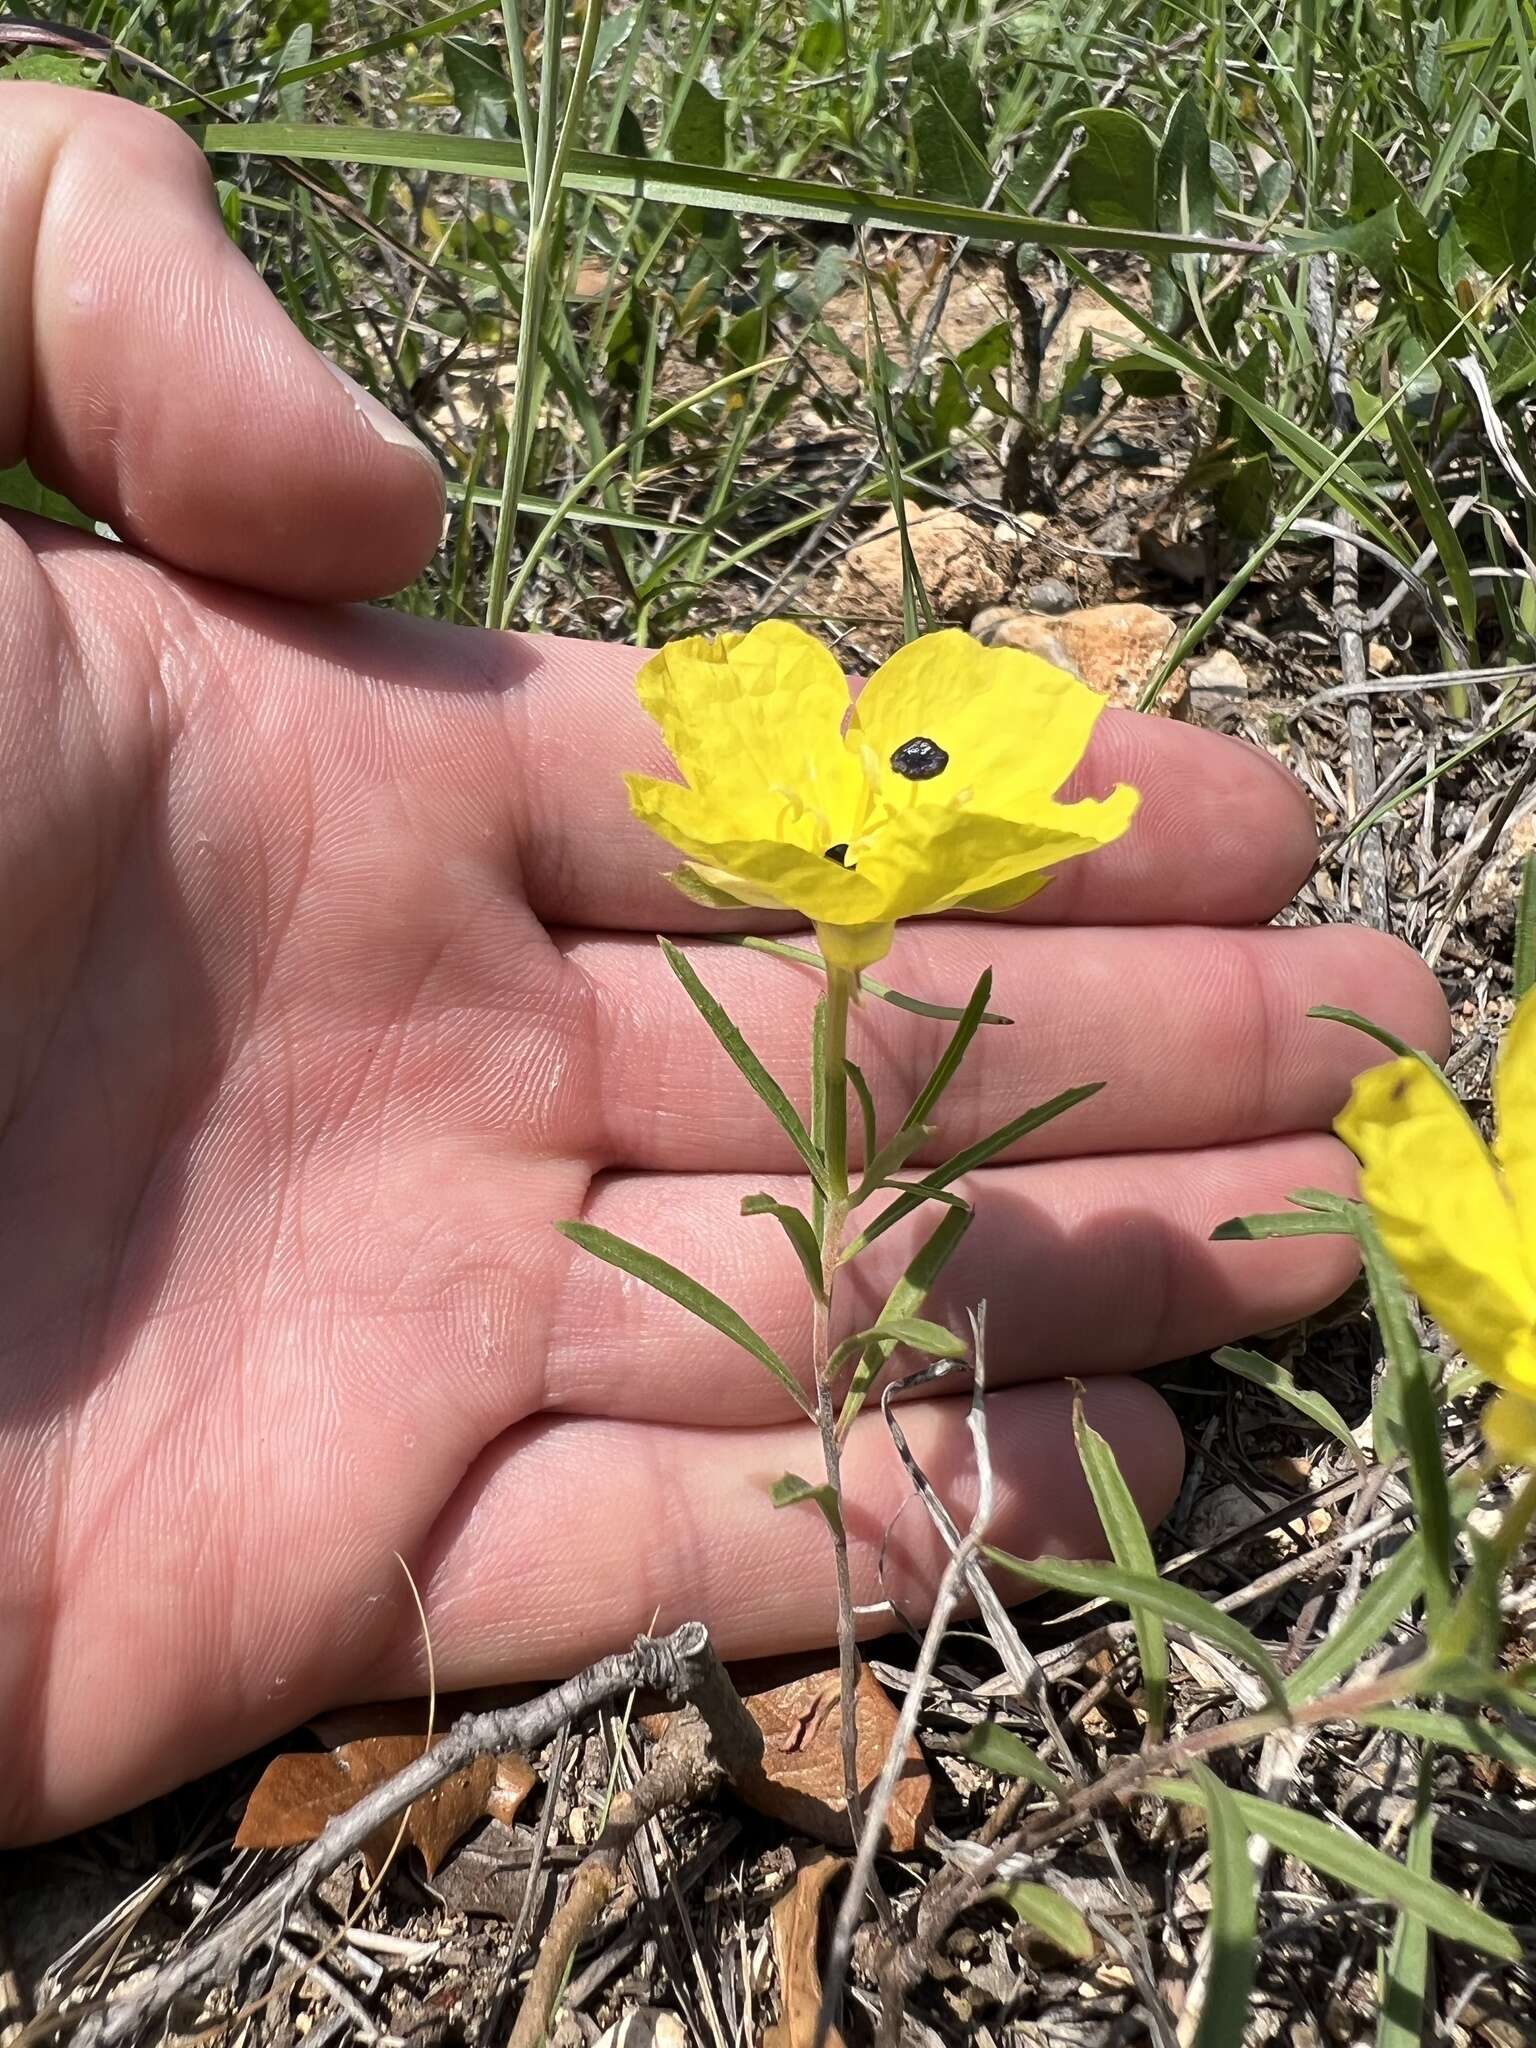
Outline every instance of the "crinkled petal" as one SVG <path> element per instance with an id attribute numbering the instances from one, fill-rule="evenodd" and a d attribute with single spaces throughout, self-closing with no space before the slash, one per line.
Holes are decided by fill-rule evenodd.
<path id="1" fill-rule="evenodd" d="M 864 773 L 842 740 L 849 704 L 848 684 L 834 656 L 815 638 L 787 622 L 769 621 L 746 633 L 682 639 L 663 647 L 643 668 L 636 683 L 641 703 L 656 722 L 685 779 L 730 825 L 731 837 L 785 838 L 819 854 L 827 845 L 850 838 L 865 791 Z"/>
<path id="2" fill-rule="evenodd" d="M 1503 1391 L 1484 1410 L 1483 1421 L 1484 1435 L 1496 1458 L 1502 1463 L 1536 1468 L 1536 1399 Z"/>
<path id="3" fill-rule="evenodd" d="M 1078 679 L 1038 657 L 1018 649 L 984 647 L 963 631 L 946 629 L 907 644 L 877 671 L 858 698 L 848 738 L 854 751 L 867 742 L 880 767 L 879 797 L 899 810 L 963 803 L 965 807 L 998 818 L 1035 819 L 1040 795 L 1056 792 L 1079 764 L 1106 702 Z M 942 771 L 928 780 L 910 780 L 889 768 L 892 755 L 918 737 L 930 740 L 950 758 Z"/>
<path id="4" fill-rule="evenodd" d="M 1493 1092 L 1496 1132 L 1493 1150 L 1515 1207 L 1528 1271 L 1536 1281 L 1536 995 L 1528 995 L 1520 1004 L 1502 1042 L 1494 1074 Z"/>
<path id="5" fill-rule="evenodd" d="M 1391 1257 L 1425 1306 L 1482 1374 L 1505 1382 L 1517 1356 L 1528 1351 L 1536 1321 L 1536 1292 L 1527 1276 L 1514 1211 L 1488 1149 L 1467 1114 L 1442 1080 L 1418 1059 L 1402 1058 L 1361 1074 L 1336 1129 L 1361 1160 L 1363 1194 Z"/>
<path id="6" fill-rule="evenodd" d="M 896 919 L 977 904 L 978 897 L 993 909 L 1031 894 L 1043 872 L 1061 862 L 1095 850 L 1123 834 L 1139 801 L 1136 791 L 1123 787 L 1112 798 L 1059 805 L 1046 796 L 1035 797 L 1030 817 L 1000 817 L 963 808 L 927 806 L 907 810 L 882 822 L 857 848 L 858 871 L 879 893 L 888 918 Z"/>

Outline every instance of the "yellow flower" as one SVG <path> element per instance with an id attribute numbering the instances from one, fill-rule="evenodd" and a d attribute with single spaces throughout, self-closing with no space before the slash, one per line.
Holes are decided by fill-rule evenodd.
<path id="1" fill-rule="evenodd" d="M 1362 1193 L 1389 1253 L 1409 1284 L 1477 1370 L 1502 1389 L 1485 1420 L 1490 1445 L 1506 1462 L 1536 1465 L 1536 995 L 1521 1002 L 1501 1050 L 1494 1082 L 1496 1134 L 1491 1151 L 1446 1083 L 1423 1061 L 1403 1057 L 1362 1074 L 1336 1127 L 1362 1162 Z"/>
<path id="2" fill-rule="evenodd" d="M 1107 799 L 1058 804 L 1053 797 L 1083 756 L 1104 701 L 1073 677 L 1018 649 L 986 649 L 960 631 L 938 632 L 904 647 L 873 676 L 851 711 L 847 681 L 831 652 L 793 624 L 768 621 L 747 633 L 675 641 L 644 666 L 637 687 L 687 782 L 626 776 L 633 811 L 685 856 L 678 886 L 705 902 L 791 909 L 812 921 L 829 964 L 857 970 L 885 955 L 898 919 L 959 909 L 1004 909 L 1043 888 L 1048 867 L 1119 838 L 1130 822 L 1139 794 L 1122 785 Z"/>

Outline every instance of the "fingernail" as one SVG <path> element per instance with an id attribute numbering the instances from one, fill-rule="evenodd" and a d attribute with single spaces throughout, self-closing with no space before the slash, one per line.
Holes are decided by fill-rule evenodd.
<path id="1" fill-rule="evenodd" d="M 333 362 L 322 356 L 325 366 L 345 390 L 358 416 L 378 437 L 392 445 L 409 449 L 438 472 L 436 460 L 428 448 L 376 398 Z"/>

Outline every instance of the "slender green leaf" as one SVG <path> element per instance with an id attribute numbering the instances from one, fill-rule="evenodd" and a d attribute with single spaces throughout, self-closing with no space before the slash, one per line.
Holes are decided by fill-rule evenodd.
<path id="1" fill-rule="evenodd" d="M 931 1126 L 902 1127 L 871 1155 L 858 1185 L 851 1196 L 850 1207 L 859 1207 L 874 1191 L 892 1184 L 892 1178 L 906 1162 L 933 1134 Z"/>
<path id="2" fill-rule="evenodd" d="M 816 1505 L 834 1534 L 841 1535 L 843 1531 L 841 1508 L 836 1490 L 828 1483 L 813 1483 L 792 1472 L 787 1472 L 770 1487 L 770 1501 L 775 1508 L 782 1508 L 810 1501 Z"/>
<path id="3" fill-rule="evenodd" d="M 1514 993 L 1516 1000 L 1522 998 L 1536 982 L 1536 853 L 1525 859 L 1517 913 L 1513 967 Z"/>
<path id="4" fill-rule="evenodd" d="M 648 201 L 808 223 L 885 228 L 964 238 L 983 245 L 1037 244 L 1051 249 L 1123 249 L 1147 253 L 1268 254 L 1267 245 L 1086 224 L 843 187 L 828 180 L 799 180 L 654 159 L 643 160 L 572 148 L 564 168 L 566 189 L 630 203 Z M 364 126 L 253 122 L 210 124 L 192 131 L 208 154 L 387 166 L 497 182 L 526 183 L 529 175 L 519 143 Z"/>
<path id="5" fill-rule="evenodd" d="M 1347 1026 L 1374 1040 L 1401 1057 L 1425 1058 L 1390 1029 L 1347 1009 L 1330 1005 L 1319 1005 L 1311 1008 L 1306 1013 L 1308 1017 L 1315 1020 L 1336 1022 Z"/>
<path id="6" fill-rule="evenodd" d="M 961 1007 L 932 1003 L 891 988 L 865 972 L 860 977 L 861 991 L 905 1012 L 939 1021 L 955 1022 L 966 1013 Z M 762 951 L 824 972 L 825 964 L 820 953 L 757 935 L 733 934 L 720 936 L 713 943 L 738 946 L 750 950 Z M 1009 1026 L 1015 1020 L 1000 1014 L 985 1012 L 979 1021 L 984 1025 Z"/>
<path id="7" fill-rule="evenodd" d="M 1255 1670 L 1277 1711 L 1286 1712 L 1286 1696 L 1280 1674 L 1268 1652 L 1244 1625 L 1185 1586 L 1109 1563 L 1068 1561 L 1043 1557 L 1023 1559 L 989 1546 L 986 1553 L 993 1563 L 1037 1584 L 1090 1599 L 1104 1599 L 1132 1609 L 1145 1605 L 1164 1620 L 1214 1644 Z"/>
<path id="8" fill-rule="evenodd" d="M 1146 1526 L 1109 1443 L 1086 1421 L 1079 1393 L 1073 1401 L 1074 1443 L 1115 1562 L 1128 1571 L 1158 1579 L 1158 1567 Z M 1169 1671 L 1166 1633 L 1156 1611 L 1140 1605 L 1131 1609 L 1144 1681 L 1149 1741 L 1160 1741 L 1165 1724 Z"/>
<path id="9" fill-rule="evenodd" d="M 1474 1713 L 1398 1706 L 1365 1711 L 1352 1718 L 1372 1726 L 1388 1729 L 1428 1744 L 1489 1757 L 1527 1775 L 1536 1773 L 1536 1737 L 1525 1736 L 1509 1726 Z"/>
<path id="10" fill-rule="evenodd" d="M 814 1295 L 820 1300 L 824 1296 L 820 1246 L 810 1222 L 803 1212 L 764 1193 L 744 1197 L 740 1212 L 745 1216 L 770 1215 L 780 1224 L 796 1253 Z"/>
<path id="11" fill-rule="evenodd" d="M 854 1062 L 845 1057 L 844 1068 L 859 1104 L 863 1139 L 863 1155 L 866 1161 L 872 1162 L 878 1154 L 877 1113 L 869 1083 L 861 1068 Z"/>
<path id="12" fill-rule="evenodd" d="M 1478 628 L 1477 597 L 1466 553 L 1438 490 L 1398 406 L 1385 405 L 1382 414 L 1405 481 L 1436 550 L 1455 599 L 1467 643 L 1475 645 Z"/>
<path id="13" fill-rule="evenodd" d="M 1334 1405 L 1318 1392 L 1299 1386 L 1286 1368 L 1261 1354 L 1238 1347 L 1223 1347 L 1211 1354 L 1215 1363 L 1245 1379 L 1264 1388 L 1304 1415 L 1340 1443 L 1359 1467 L 1365 1465 L 1363 1455 L 1348 1425 Z"/>
<path id="14" fill-rule="evenodd" d="M 1391 1905 L 1419 1915 L 1434 1932 L 1506 1961 L 1518 1961 L 1522 1947 L 1511 1929 L 1456 1894 L 1350 1834 L 1338 1824 L 1303 1814 L 1284 1804 L 1249 1794 L 1228 1792 L 1243 1826 L 1320 1874 L 1333 1879 L 1356 1896 Z M 1191 1780 L 1162 1780 L 1153 1787 L 1161 1796 L 1181 1803 L 1205 1805 L 1205 1797 L 1198 1783 Z"/>
<path id="15" fill-rule="evenodd" d="M 984 1017 L 993 982 L 992 969 L 984 969 L 934 1068 L 914 1099 L 903 1121 L 903 1130 L 924 1125 L 954 1076 Z"/>
<path id="16" fill-rule="evenodd" d="M 947 1209 L 936 1228 L 925 1241 L 891 1289 L 881 1313 L 880 1322 L 916 1313 L 923 1305 L 938 1276 L 973 1219 L 974 1212 L 968 1205 Z M 894 1347 L 894 1342 L 882 1339 L 868 1346 L 849 1383 L 838 1422 L 838 1433 L 844 1435 L 862 1406 L 870 1388 Z"/>
<path id="17" fill-rule="evenodd" d="M 1399 1915 L 1383 1968 L 1383 1986 L 1374 2048 L 1422 2048 L 1430 1982 L 1431 1956 L 1430 1929 L 1421 1916 L 1406 1910 Z M 1417 1809 L 1407 1840 L 1404 1863 L 1410 1874 L 1431 1881 L 1434 1816 L 1428 1766 L 1421 1768 Z"/>
<path id="18" fill-rule="evenodd" d="M 825 1159 L 825 1127 L 825 1054 L 827 1023 L 827 996 L 823 993 L 818 996 L 813 1015 L 811 1038 L 811 1144 L 818 1159 Z M 825 1229 L 826 1196 L 821 1178 L 812 1176 L 811 1213 L 813 1231 L 820 1243 Z"/>
<path id="19" fill-rule="evenodd" d="M 1227 1219 L 1212 1232 L 1212 1242 L 1259 1241 L 1280 1238 L 1295 1238 L 1325 1235 L 1353 1235 L 1350 1224 L 1326 1213 L 1302 1211 L 1294 1212 L 1263 1213 Z"/>
<path id="20" fill-rule="evenodd" d="M 1064 1954 L 1078 1961 L 1086 1961 L 1093 1955 L 1096 1944 L 1093 1934 L 1080 1910 L 1058 1892 L 1041 1883 L 1021 1880 L 1002 1883 L 988 1895 L 1008 1905 L 1018 1918 L 1028 1923 Z"/>
<path id="21" fill-rule="evenodd" d="M 884 1316 L 874 1325 L 849 1336 L 836 1346 L 828 1361 L 828 1375 L 835 1375 L 855 1356 L 872 1346 L 884 1347 L 886 1355 L 899 1344 L 928 1356 L 943 1359 L 953 1359 L 967 1356 L 968 1347 L 965 1342 L 943 1326 L 914 1315 Z"/>
<path id="22" fill-rule="evenodd" d="M 1293 1707 L 1314 1699 L 1340 1678 L 1356 1668 L 1421 1596 L 1425 1573 L 1422 1538 L 1416 1531 L 1379 1574 L 1370 1580 L 1341 1626 L 1331 1630 L 1317 1649 L 1292 1672 L 1286 1682 L 1286 1695 Z"/>
<path id="23" fill-rule="evenodd" d="M 599 1227 L 578 1221 L 567 1221 L 555 1226 L 567 1239 L 593 1255 L 642 1281 L 720 1332 L 769 1369 L 806 1413 L 812 1412 L 807 1397 L 787 1365 L 739 1313 L 690 1276 L 651 1253 Z"/>
<path id="24" fill-rule="evenodd" d="M 684 953 L 670 940 L 662 936 L 659 942 L 663 955 L 716 1038 L 751 1087 L 769 1109 L 818 1183 L 824 1180 L 825 1166 L 817 1147 L 782 1087 L 763 1065 L 721 1003 L 707 989 Z"/>
<path id="25" fill-rule="evenodd" d="M 946 1189 L 951 1182 L 976 1169 L 1010 1147 L 1100 1091 L 1104 1083 L 1093 1083 L 1069 1089 L 1032 1109 L 944 1162 L 876 1216 L 842 1253 L 843 1263 L 857 1256 L 887 1230 L 919 1207 L 928 1189 Z"/>
<path id="26" fill-rule="evenodd" d="M 962 1744 L 963 1755 L 980 1767 L 1013 1778 L 1020 1778 L 1058 1799 L 1064 1798 L 1070 1789 L 1066 1780 L 1050 1767 L 1020 1735 L 989 1720 L 969 1729 Z"/>
<path id="27" fill-rule="evenodd" d="M 1203 2006 L 1191 2048 L 1244 2048 L 1257 1953 L 1257 1901 L 1254 1871 L 1248 1852 L 1248 1830 L 1233 1794 L 1209 1769 L 1197 1764 L 1190 1773 L 1205 1805 L 1210 1866 L 1210 1959 Z"/>

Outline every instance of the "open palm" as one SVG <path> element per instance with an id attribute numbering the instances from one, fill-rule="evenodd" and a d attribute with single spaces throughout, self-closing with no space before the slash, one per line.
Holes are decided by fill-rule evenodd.
<path id="1" fill-rule="evenodd" d="M 0 530 L 0 1356 L 0 1716 L 12 1765 L 0 1778 L 0 1839 L 41 1835 L 133 1801 L 342 1698 L 417 1685 L 421 1646 L 395 1552 L 422 1586 L 442 1685 L 559 1672 L 648 1626 L 698 1614 L 734 1655 L 828 1640 L 834 1619 L 830 1560 L 814 1510 L 772 1511 L 765 1483 L 815 1461 L 809 1428 L 750 1358 L 558 1237 L 553 1222 L 582 1213 L 695 1271 L 806 1370 L 803 1283 L 776 1233 L 735 1213 L 745 1192 L 803 1193 L 782 1135 L 723 1059 L 658 956 L 653 932 L 718 930 L 666 887 L 659 850 L 625 814 L 620 769 L 665 767 L 633 700 L 631 651 L 454 631 L 325 602 L 376 595 L 408 579 L 435 543 L 442 501 L 431 464 L 331 376 L 225 241 L 195 149 L 154 117 L 78 94 L 12 84 L 0 144 L 0 466 L 23 456 L 132 545 L 25 522 Z M 962 997 L 988 960 L 1014 1030 L 986 1033 L 946 1106 L 946 1151 L 1069 1083 L 1104 1080 L 1102 1093 L 970 1187 L 980 1211 L 934 1313 L 989 1299 L 1000 1540 L 1017 1551 L 1093 1549 L 1098 1531 L 1071 1456 L 1067 1374 L 1093 1376 L 1088 1404 L 1150 1516 L 1167 1508 L 1180 1472 L 1178 1433 L 1156 1395 L 1121 1373 L 1306 1311 L 1347 1279 L 1346 1254 L 1327 1240 L 1212 1248 L 1215 1221 L 1350 1172 L 1327 1128 L 1362 1053 L 1348 1032 L 1305 1021 L 1309 1002 L 1353 1003 L 1433 1049 L 1445 1029 L 1435 985 L 1409 953 L 1359 931 L 1264 932 L 1312 857 L 1304 802 L 1268 761 L 1213 735 L 1112 715 L 1097 735 L 1082 786 L 1139 783 L 1146 804 L 1129 838 L 1060 880 L 1018 924 L 934 923 L 902 937 L 891 978 L 941 1001 Z M 854 1430 L 847 1468 L 858 1597 L 920 1608 L 937 1559 L 876 1416 Z M 802 970 L 698 938 L 694 960 L 780 1075 L 801 1070 L 814 988 Z M 857 1056 L 890 1104 L 932 1060 L 942 1027 L 875 1007 L 857 1021 Z M 914 1447 L 959 1506 L 970 1486 L 962 1411 L 937 1399 L 912 1412 Z M 893 1230 L 848 1289 L 850 1321 L 879 1296 L 913 1241 Z"/>

